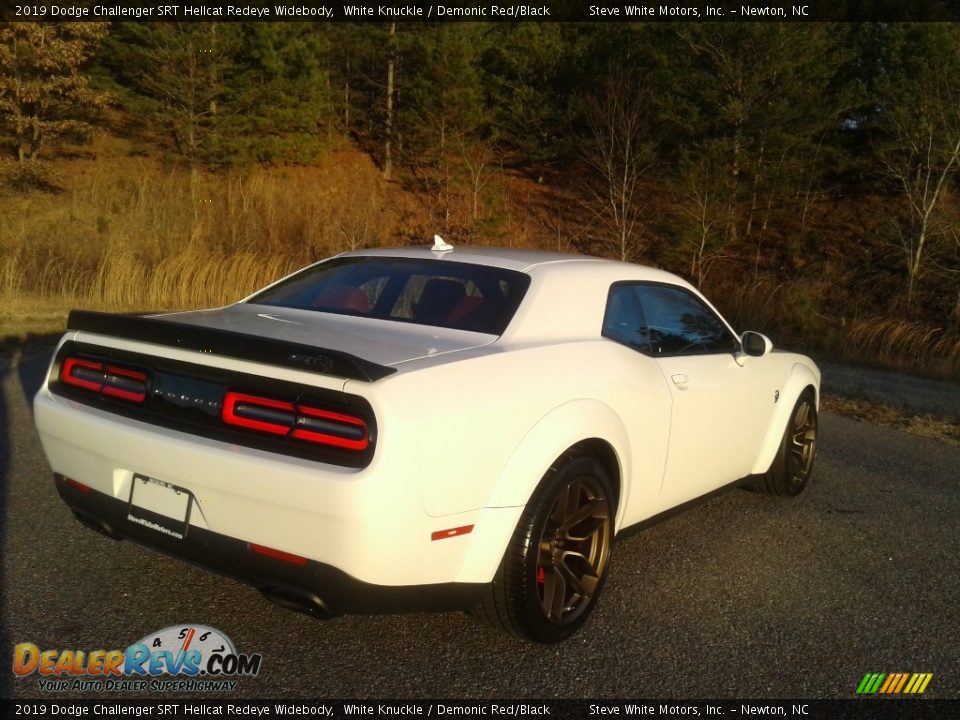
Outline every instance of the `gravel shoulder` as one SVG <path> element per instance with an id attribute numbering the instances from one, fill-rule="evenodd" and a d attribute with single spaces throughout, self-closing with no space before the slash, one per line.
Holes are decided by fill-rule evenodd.
<path id="1" fill-rule="evenodd" d="M 902 411 L 909 414 L 934 416 L 960 424 L 960 383 L 924 378 L 900 373 L 853 366 L 834 362 L 817 361 L 822 373 L 822 390 L 824 394 L 851 400 L 860 400 Z"/>

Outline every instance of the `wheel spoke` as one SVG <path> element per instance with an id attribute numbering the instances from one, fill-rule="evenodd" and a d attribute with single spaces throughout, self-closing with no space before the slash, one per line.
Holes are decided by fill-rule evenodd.
<path id="1" fill-rule="evenodd" d="M 544 578 L 542 606 L 547 619 L 560 620 L 566 605 L 566 582 L 558 568 L 551 566 L 546 569 Z"/>
<path id="2" fill-rule="evenodd" d="M 576 480 L 569 485 L 566 500 L 566 504 L 564 516 L 562 523 L 566 523 L 568 519 L 576 514 L 580 504 L 580 500 L 583 489 L 583 485 L 582 481 Z"/>
<path id="3" fill-rule="evenodd" d="M 588 521 L 577 523 L 574 527 L 570 528 L 565 535 L 566 539 L 577 542 L 587 541 L 598 531 L 602 529 L 608 522 L 608 518 L 604 516 L 598 516 L 596 517 L 590 517 Z"/>
<path id="4" fill-rule="evenodd" d="M 799 453 L 794 453 L 793 455 L 794 465 L 790 472 L 792 476 L 801 478 L 805 477 L 807 470 L 808 460 L 806 455 Z"/>
<path id="5" fill-rule="evenodd" d="M 567 507 L 570 501 L 570 496 L 573 489 L 569 484 L 560 491 L 552 509 L 550 518 L 554 526 L 560 526 L 568 515 Z"/>
<path id="6" fill-rule="evenodd" d="M 592 596 L 599 582 L 599 576 L 592 562 L 582 553 L 570 551 L 563 552 L 561 565 L 571 578 L 575 578 L 575 582 L 570 583 L 573 587 L 575 592 L 588 597 Z M 568 563 L 568 559 L 575 559 L 578 565 L 585 569 L 578 574 Z"/>
<path id="7" fill-rule="evenodd" d="M 583 595 L 584 593 L 580 577 L 564 562 L 564 557 L 556 566 L 565 582 L 575 594 Z"/>
<path id="8" fill-rule="evenodd" d="M 570 530 L 586 520 L 590 518 L 596 518 L 602 521 L 606 519 L 607 514 L 606 510 L 607 508 L 605 500 L 601 498 L 590 499 L 588 503 L 577 509 L 562 522 L 558 529 L 564 533 L 569 533 Z"/>

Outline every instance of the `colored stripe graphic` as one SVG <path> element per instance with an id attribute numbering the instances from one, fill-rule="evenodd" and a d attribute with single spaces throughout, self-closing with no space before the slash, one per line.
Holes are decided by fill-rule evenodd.
<path id="1" fill-rule="evenodd" d="M 878 673 L 867 673 L 862 680 L 856 691 L 859 694 L 870 694 L 874 693 L 885 675 Z"/>
<path id="2" fill-rule="evenodd" d="M 923 693 L 932 678 L 932 673 L 914 673 L 904 690 L 905 693 L 918 694 Z"/>
<path id="3" fill-rule="evenodd" d="M 896 686 L 890 691 L 896 693 L 902 692 L 901 691 L 908 678 L 908 673 L 901 673 L 900 676 L 901 676 L 899 681 Z"/>
<path id="4" fill-rule="evenodd" d="M 933 673 L 866 673 L 856 689 L 856 694 L 920 694 L 924 692 L 932 679 Z"/>

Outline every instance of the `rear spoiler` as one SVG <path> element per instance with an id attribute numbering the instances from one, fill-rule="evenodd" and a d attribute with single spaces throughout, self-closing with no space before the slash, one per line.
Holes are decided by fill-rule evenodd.
<path id="1" fill-rule="evenodd" d="M 159 317 L 150 317 L 140 314 L 120 314 L 74 310 L 69 313 L 67 324 L 69 330 L 85 331 L 119 338 L 135 340 L 245 360 L 255 361 L 310 372 L 372 382 L 394 373 L 397 369 L 371 362 L 347 353 L 288 341 L 271 339 L 231 331 L 176 322 Z"/>

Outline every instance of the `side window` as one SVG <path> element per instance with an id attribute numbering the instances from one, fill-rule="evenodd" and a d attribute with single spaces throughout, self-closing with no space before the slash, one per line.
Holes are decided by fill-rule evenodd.
<path id="1" fill-rule="evenodd" d="M 642 285 L 621 283 L 612 286 L 609 291 L 603 324 L 602 336 L 650 355 L 650 347 L 639 294 L 642 289 Z"/>
<path id="2" fill-rule="evenodd" d="M 664 285 L 637 285 L 652 355 L 701 354 L 734 352 L 738 346 L 737 340 L 717 315 L 697 297 L 683 288 Z"/>
<path id="3" fill-rule="evenodd" d="M 610 288 L 602 328 L 602 336 L 652 356 L 735 352 L 739 342 L 718 316 L 697 297 L 685 289 L 673 286 L 642 283 L 617 283 Z"/>

